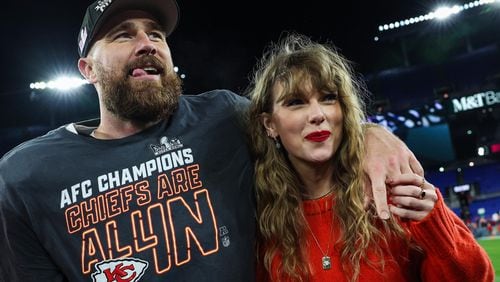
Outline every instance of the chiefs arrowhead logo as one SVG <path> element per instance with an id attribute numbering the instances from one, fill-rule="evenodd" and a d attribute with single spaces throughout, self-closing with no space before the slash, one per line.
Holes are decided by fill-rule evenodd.
<path id="1" fill-rule="evenodd" d="M 96 271 L 92 274 L 92 278 L 94 282 L 137 282 L 143 275 L 148 266 L 148 262 L 139 259 L 133 258 L 125 258 L 123 259 L 118 259 L 108 260 L 100 262 L 95 265 Z"/>

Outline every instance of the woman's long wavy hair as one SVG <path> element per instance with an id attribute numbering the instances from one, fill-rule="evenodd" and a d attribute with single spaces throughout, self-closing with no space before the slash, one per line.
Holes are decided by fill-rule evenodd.
<path id="1" fill-rule="evenodd" d="M 299 281 L 310 274 L 305 247 L 306 223 L 301 206 L 303 189 L 302 183 L 288 159 L 286 151 L 277 149 L 273 140 L 267 136 L 265 128 L 260 121 L 263 113 L 273 113 L 273 84 L 280 83 L 284 88 L 284 95 L 294 95 L 301 92 L 304 80 L 309 80 L 316 90 L 338 91 L 338 98 L 343 114 L 343 139 L 331 162 L 335 168 L 332 179 L 335 184 L 334 197 L 334 219 L 340 223 L 342 233 L 337 246 L 341 248 L 341 259 L 346 275 L 356 281 L 362 259 L 368 262 L 367 251 L 369 247 L 382 257 L 382 244 L 386 244 L 388 233 L 405 239 L 403 230 L 393 219 L 385 222 L 376 219 L 373 207 L 368 210 L 364 208 L 364 194 L 363 190 L 364 176 L 362 165 L 364 154 L 364 137 L 362 124 L 365 120 L 364 107 L 361 95 L 366 95 L 365 87 L 355 76 L 349 61 L 339 54 L 332 44 L 322 44 L 312 41 L 308 37 L 296 34 L 289 34 L 276 44 L 272 44 L 257 66 L 252 82 L 247 92 L 251 99 L 251 105 L 248 116 L 250 140 L 255 160 L 257 211 L 259 235 L 257 248 L 264 251 L 260 258 L 269 272 L 273 257 L 279 254 L 282 260 L 279 270 L 279 277 L 288 277 Z M 382 225 L 387 232 L 382 233 L 379 229 Z M 383 267 L 383 261 L 380 265 L 374 267 Z"/>

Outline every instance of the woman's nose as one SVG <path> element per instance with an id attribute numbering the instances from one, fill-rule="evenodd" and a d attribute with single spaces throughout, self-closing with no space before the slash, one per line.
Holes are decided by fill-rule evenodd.
<path id="1" fill-rule="evenodd" d="M 321 105 L 317 102 L 314 102 L 310 104 L 310 109 L 309 122 L 313 123 L 314 124 L 320 124 L 326 119 L 324 111 Z"/>

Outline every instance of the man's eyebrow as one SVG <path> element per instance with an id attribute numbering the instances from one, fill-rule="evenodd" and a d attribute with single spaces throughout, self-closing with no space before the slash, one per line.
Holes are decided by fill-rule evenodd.
<path id="1" fill-rule="evenodd" d="M 123 22 L 118 25 L 112 28 L 107 34 L 111 35 L 112 34 L 122 30 L 132 30 L 136 28 L 137 27 L 135 23 L 129 22 Z M 149 21 L 145 23 L 147 29 L 150 30 L 156 30 L 160 31 L 165 34 L 166 33 L 161 25 L 155 21 Z"/>
<path id="2" fill-rule="evenodd" d="M 112 28 L 107 34 L 110 35 L 117 32 L 117 31 L 124 30 L 129 30 L 134 29 L 136 25 L 134 23 L 128 22 L 123 22 L 118 25 Z"/>
<path id="3" fill-rule="evenodd" d="M 165 33 L 164 29 L 158 22 L 154 21 L 149 21 L 146 23 L 146 27 L 150 30 L 156 30 L 160 31 L 165 34 L 166 32 Z"/>

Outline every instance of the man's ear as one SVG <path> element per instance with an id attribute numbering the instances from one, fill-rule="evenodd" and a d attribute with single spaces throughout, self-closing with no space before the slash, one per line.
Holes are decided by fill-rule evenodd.
<path id="1" fill-rule="evenodd" d="M 265 128 L 268 136 L 272 138 L 276 138 L 278 135 L 277 131 L 276 133 L 276 128 L 274 123 L 272 120 L 272 115 L 268 113 L 262 113 L 260 116 L 260 121 L 261 123 Z"/>
<path id="2" fill-rule="evenodd" d="M 85 77 L 85 78 L 89 83 L 94 84 L 98 81 L 97 80 L 94 69 L 92 63 L 92 59 L 88 57 L 84 58 L 80 58 L 78 61 L 78 68 L 83 77 Z"/>

